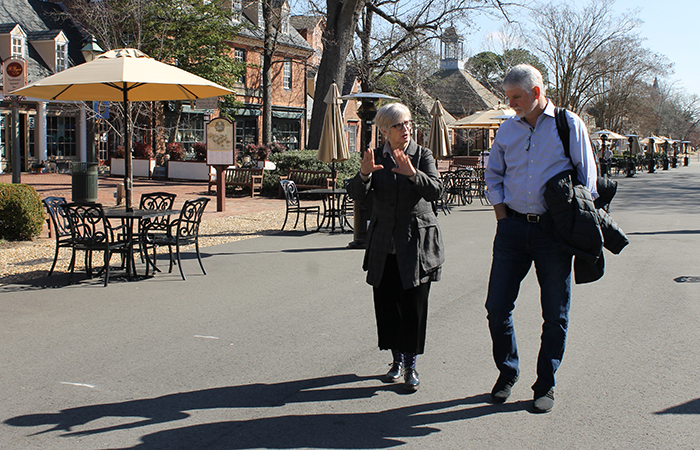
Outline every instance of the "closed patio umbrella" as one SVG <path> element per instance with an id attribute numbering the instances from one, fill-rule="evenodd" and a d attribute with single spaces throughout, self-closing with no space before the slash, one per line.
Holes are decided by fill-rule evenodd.
<path id="1" fill-rule="evenodd" d="M 143 101 L 191 100 L 214 97 L 230 94 L 232 91 L 208 80 L 151 58 L 137 49 L 126 48 L 108 51 L 92 61 L 81 64 L 40 80 L 16 91 L 11 94 L 44 99 L 74 101 L 105 101 L 122 102 L 126 118 L 128 114 L 130 101 Z M 127 209 L 132 209 L 132 187 L 131 132 L 128 120 L 124 120 L 125 156 L 125 199 Z"/>
<path id="2" fill-rule="evenodd" d="M 322 130 L 317 157 L 321 161 L 332 164 L 333 176 L 335 180 L 335 161 L 341 162 L 349 159 L 348 140 L 344 128 L 344 123 L 343 116 L 340 110 L 340 105 L 342 102 L 337 85 L 334 81 L 331 85 L 324 101 L 327 105 Z"/>
<path id="3" fill-rule="evenodd" d="M 432 119 L 428 143 L 428 148 L 430 148 L 433 154 L 436 159 L 442 159 L 451 155 L 450 134 L 445 119 L 446 111 L 438 98 L 436 100 L 431 110 Z"/>

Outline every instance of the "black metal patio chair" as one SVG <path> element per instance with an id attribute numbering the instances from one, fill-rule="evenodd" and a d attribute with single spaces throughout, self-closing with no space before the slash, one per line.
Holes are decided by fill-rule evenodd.
<path id="1" fill-rule="evenodd" d="M 65 197 L 48 197 L 42 200 L 49 215 L 49 236 L 54 235 L 56 246 L 53 262 L 48 276 L 51 276 L 56 266 L 60 248 L 72 248 L 72 236 L 70 228 L 70 224 L 61 205 L 67 204 Z M 68 270 L 72 270 L 71 266 Z M 51 231 L 53 228 L 53 234 Z"/>
<path id="2" fill-rule="evenodd" d="M 144 256 L 147 251 L 148 242 L 145 238 L 145 231 L 147 228 L 152 235 L 159 234 L 166 235 L 170 222 L 170 215 L 154 217 L 144 218 L 139 220 L 138 245 L 141 261 L 146 261 L 146 277 L 148 273 L 149 260 Z M 150 193 L 143 193 L 140 198 L 139 209 L 158 210 L 168 210 L 172 209 L 176 198 L 176 194 L 164 192 L 154 192 Z M 156 266 L 152 266 L 155 271 L 159 271 Z"/>
<path id="3" fill-rule="evenodd" d="M 72 240 L 71 246 L 72 250 L 70 265 L 70 272 L 69 283 L 72 282 L 75 269 L 76 252 L 81 251 L 85 252 L 85 269 L 88 277 L 92 279 L 93 252 L 103 252 L 104 260 L 100 273 L 105 272 L 104 286 L 108 285 L 110 273 L 110 261 L 113 254 L 118 252 L 124 259 L 129 251 L 129 243 L 126 238 L 127 234 L 124 226 L 113 227 L 105 217 L 102 205 L 98 203 L 67 203 L 60 205 L 70 225 Z"/>
<path id="4" fill-rule="evenodd" d="M 317 217 L 317 224 L 320 224 L 320 208 L 318 205 L 310 206 L 301 206 L 299 198 L 299 194 L 295 182 L 290 180 L 280 180 L 280 183 L 285 195 L 286 203 L 285 219 L 281 229 L 282 232 L 286 225 L 290 213 L 296 213 L 296 220 L 294 226 L 295 229 L 298 223 L 300 214 L 304 213 L 304 230 L 307 231 L 307 227 L 306 218 L 309 213 L 315 213 Z"/>
<path id="5" fill-rule="evenodd" d="M 169 273 L 171 273 L 175 259 L 173 256 L 173 247 L 175 247 L 176 258 L 181 277 L 186 281 L 186 277 L 182 268 L 181 253 L 181 246 L 194 244 L 197 258 L 201 269 L 205 276 L 207 273 L 202 262 L 199 247 L 199 229 L 204 211 L 210 198 L 203 197 L 185 201 L 177 219 L 170 221 L 165 232 L 165 233 L 156 232 L 152 233 L 148 227 L 144 231 L 145 245 L 153 250 L 153 256 L 152 261 L 146 252 L 147 264 L 151 264 L 156 270 L 157 247 L 167 246 L 169 251 L 170 266 L 169 267 Z"/>

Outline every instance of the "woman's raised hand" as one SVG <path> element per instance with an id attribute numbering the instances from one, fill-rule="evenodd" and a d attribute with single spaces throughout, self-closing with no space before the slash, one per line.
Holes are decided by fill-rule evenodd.
<path id="1" fill-rule="evenodd" d="M 379 165 L 375 164 L 374 155 L 374 150 L 366 150 L 362 159 L 361 163 L 361 167 L 360 171 L 363 176 L 368 176 L 375 171 L 383 169 L 383 165 Z"/>

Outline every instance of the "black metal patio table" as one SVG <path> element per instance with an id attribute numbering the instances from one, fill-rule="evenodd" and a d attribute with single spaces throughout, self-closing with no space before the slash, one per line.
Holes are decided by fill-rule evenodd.
<path id="1" fill-rule="evenodd" d="M 110 219 L 120 219 L 125 226 L 127 234 L 126 237 L 128 249 L 128 256 L 126 260 L 126 271 L 128 280 L 137 279 L 137 275 L 134 263 L 133 255 L 134 243 L 134 234 L 133 230 L 136 222 L 136 226 L 141 219 L 152 218 L 180 214 L 179 210 L 170 209 L 166 210 L 146 209 L 135 209 L 130 211 L 123 207 L 116 207 L 114 208 L 105 208 L 104 211 L 105 218 Z M 150 264 L 147 259 L 146 264 Z M 139 235 L 139 240 L 142 238 Z"/>
<path id="2" fill-rule="evenodd" d="M 339 228 L 343 233 L 345 230 L 345 212 L 341 206 L 343 196 L 347 195 L 347 189 L 329 189 L 323 188 L 321 189 L 313 189 L 298 192 L 301 195 L 321 195 L 323 200 L 323 217 L 318 227 L 318 231 L 322 228 L 330 228 L 331 233 L 335 232 L 337 218 Z"/>

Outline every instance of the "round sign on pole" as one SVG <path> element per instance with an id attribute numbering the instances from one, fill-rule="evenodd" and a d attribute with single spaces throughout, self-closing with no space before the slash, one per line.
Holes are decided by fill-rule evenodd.
<path id="1" fill-rule="evenodd" d="M 27 66 L 26 61 L 22 58 L 15 58 L 17 57 L 8 59 L 3 62 L 3 95 L 11 95 L 11 92 L 27 85 Z"/>

